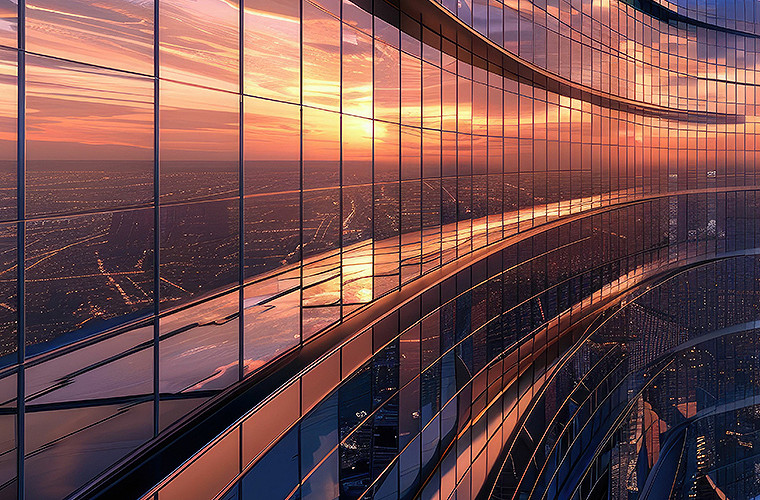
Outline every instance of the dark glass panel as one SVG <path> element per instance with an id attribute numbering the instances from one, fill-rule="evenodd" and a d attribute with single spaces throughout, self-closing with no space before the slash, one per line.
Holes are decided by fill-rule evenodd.
<path id="1" fill-rule="evenodd" d="M 143 209 L 27 222 L 25 248 L 26 330 L 27 356 L 121 325 L 153 310 L 153 209 Z"/>
<path id="2" fill-rule="evenodd" d="M 341 25 L 340 21 L 323 10 L 304 0 L 302 4 L 303 70 L 302 80 L 304 104 L 336 111 L 340 110 L 341 40 Z"/>
<path id="3" fill-rule="evenodd" d="M 421 441 L 420 437 L 416 437 L 402 453 L 399 458 L 399 498 L 412 498 L 420 483 L 420 475 Z"/>
<path id="4" fill-rule="evenodd" d="M 239 17 L 238 0 L 160 0 L 159 19 L 160 77 L 173 80 L 198 84 L 207 87 L 235 91 L 239 90 Z"/>
<path id="5" fill-rule="evenodd" d="M 340 493 L 343 498 L 359 498 L 369 485 L 371 478 L 371 465 L 373 453 L 372 443 L 373 431 L 371 419 L 350 435 L 340 448 Z"/>
<path id="6" fill-rule="evenodd" d="M 222 200 L 218 201 L 166 206 L 160 208 L 160 284 L 161 306 L 164 310 L 217 290 L 238 284 L 238 266 L 239 204 L 238 200 Z"/>
<path id="7" fill-rule="evenodd" d="M 171 82 L 162 81 L 160 85 L 160 170 L 159 181 L 161 202 L 188 201 L 239 195 L 239 96 L 231 93 L 222 92 Z"/>
<path id="8" fill-rule="evenodd" d="M 161 338 L 159 342 L 159 392 L 163 394 L 170 393 L 186 393 L 192 391 L 222 389 L 238 380 L 238 360 L 239 354 L 238 341 L 240 332 L 239 313 L 239 291 L 235 292 L 207 301 L 159 319 L 159 329 Z"/>
<path id="9" fill-rule="evenodd" d="M 398 462 L 395 462 L 389 472 L 376 483 L 371 491 L 371 498 L 378 500 L 394 500 L 398 499 Z"/>
<path id="10" fill-rule="evenodd" d="M 339 496 L 338 469 L 338 462 L 339 454 L 336 450 L 326 459 L 312 475 L 305 479 L 301 488 L 301 498 L 304 500 L 337 500 Z"/>
<path id="11" fill-rule="evenodd" d="M 416 324 L 401 335 L 400 340 L 400 358 L 399 381 L 400 386 L 404 386 L 420 373 L 420 359 L 421 355 L 420 346 L 420 325 Z"/>
<path id="12" fill-rule="evenodd" d="M 365 364 L 347 381 L 342 384 L 339 390 L 339 421 L 340 439 L 345 439 L 350 432 L 366 418 L 371 410 L 371 391 L 372 373 L 370 364 Z"/>
<path id="13" fill-rule="evenodd" d="M 240 498 L 239 493 L 239 489 L 238 484 L 236 484 L 219 499 L 221 500 L 239 500 Z"/>
<path id="14" fill-rule="evenodd" d="M 26 188 L 27 192 L 26 215 L 81 212 L 148 204 L 153 198 L 153 82 L 149 79 L 42 57 L 28 57 L 26 70 L 27 140 Z"/>
<path id="15" fill-rule="evenodd" d="M 248 94 L 296 103 L 300 103 L 300 27 L 300 0 L 285 0 L 274 2 L 267 0 L 244 0 L 245 12 L 244 24 L 245 30 L 244 92 Z"/>
<path id="16" fill-rule="evenodd" d="M 16 355 L 18 338 L 17 331 L 18 325 L 17 321 L 18 307 L 18 286 L 16 277 L 17 263 L 17 230 L 15 224 L 0 224 L 0 365 L 5 366 L 16 363 L 18 359 Z"/>
<path id="17" fill-rule="evenodd" d="M 300 423 L 301 476 L 306 476 L 319 464 L 321 460 L 337 446 L 338 442 L 338 393 L 336 392 L 328 398 L 316 406 Z"/>
<path id="18" fill-rule="evenodd" d="M 17 479 L 18 475 L 17 466 L 17 448 L 16 443 L 17 427 L 17 416 L 13 414 L 0 415 L 0 498 L 9 500 L 17 498 Z"/>
<path id="19" fill-rule="evenodd" d="M 29 0 L 25 2 L 26 8 L 25 17 L 26 49 L 37 53 L 109 67 L 153 75 L 154 0 L 137 1 L 123 0 L 110 0 L 106 2 L 94 2 L 90 0 Z M 0 13 L 5 14 L 8 8 L 8 15 L 15 20 L 15 12 L 11 13 L 9 7 L 4 6 L 5 1 L 0 3 Z"/>
<path id="20" fill-rule="evenodd" d="M 420 419 L 421 415 L 420 408 L 420 379 L 418 376 L 407 385 L 401 388 L 399 398 L 399 445 L 401 449 L 408 444 L 420 431 Z M 401 363 L 403 369 L 404 360 L 402 358 Z"/>
<path id="21" fill-rule="evenodd" d="M 243 478 L 241 485 L 241 498 L 247 500 L 257 500 L 261 499 L 274 500 L 283 500 L 299 483 L 299 448 L 298 429 L 296 428 L 286 434 Z"/>

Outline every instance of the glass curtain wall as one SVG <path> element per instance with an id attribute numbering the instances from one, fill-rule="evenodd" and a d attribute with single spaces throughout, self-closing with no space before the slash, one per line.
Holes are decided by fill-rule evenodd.
<path id="1" fill-rule="evenodd" d="M 433 18 L 400 11 L 390 3 L 341 0 L 0 0 L 0 390 L 4 473 L 0 497 L 61 498 L 71 494 L 130 453 L 178 425 L 191 412 L 262 366 L 320 335 L 369 304 L 451 261 L 557 218 L 666 193 L 707 196 L 704 208 L 669 201 L 667 214 L 701 222 L 683 240 L 714 234 L 722 252 L 718 219 L 744 210 L 744 191 L 713 197 L 715 191 L 755 186 L 757 4 L 740 0 L 709 5 L 571 1 L 422 3 Z M 458 16 L 460 32 L 441 30 L 437 15 L 450 27 Z M 687 246 L 669 248 L 671 259 L 693 250 Z M 525 247 L 517 259 L 531 260 L 534 250 Z M 674 222 L 654 238 L 677 230 Z"/>

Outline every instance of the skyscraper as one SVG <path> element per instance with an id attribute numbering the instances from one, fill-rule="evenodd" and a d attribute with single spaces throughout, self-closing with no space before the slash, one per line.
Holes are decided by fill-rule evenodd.
<path id="1" fill-rule="evenodd" d="M 752 0 L 276 0 L 0 0 L 0 499 L 116 498 L 151 499 L 493 499 L 753 498 L 760 495 L 760 418 L 759 183 L 756 148 L 760 37 L 760 7 Z"/>

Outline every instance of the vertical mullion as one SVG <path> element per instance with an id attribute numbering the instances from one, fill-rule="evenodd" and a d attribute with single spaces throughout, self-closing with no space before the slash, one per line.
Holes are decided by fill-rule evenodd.
<path id="1" fill-rule="evenodd" d="M 339 251 L 338 261 L 339 269 L 338 275 L 339 299 L 339 317 L 338 321 L 341 322 L 344 315 L 343 284 L 343 274 L 344 270 L 343 261 L 344 254 L 343 227 L 343 202 L 344 194 L 343 171 L 343 69 L 343 32 L 344 28 L 342 15 L 343 9 L 343 3 L 341 1 L 339 11 L 339 26 L 340 26 L 338 43 L 340 48 L 339 77 L 339 130 L 338 132 L 340 144 L 339 159 L 339 198 L 338 233 Z"/>
<path id="2" fill-rule="evenodd" d="M 374 5 L 372 5 L 372 19 L 370 28 L 371 38 L 371 108 L 370 113 L 372 121 L 372 135 L 370 156 L 371 166 L 371 180 L 372 184 L 371 193 L 371 205 L 370 209 L 372 225 L 371 240 L 371 265 L 372 287 L 372 301 L 377 297 L 376 255 L 377 249 L 376 241 L 377 240 L 375 232 L 377 228 L 376 221 L 375 203 L 376 195 L 375 156 L 375 109 L 376 105 L 375 78 L 375 50 L 376 52 Z"/>
<path id="3" fill-rule="evenodd" d="M 403 203 L 404 199 L 403 194 L 402 167 L 402 121 L 403 99 L 405 88 L 402 84 L 403 79 L 402 64 L 403 54 L 401 50 L 401 39 L 402 35 L 401 26 L 401 14 L 399 10 L 398 19 L 398 27 L 399 35 L 397 39 L 398 48 L 396 48 L 398 55 L 398 85 L 399 89 L 398 98 L 398 121 L 397 150 L 398 162 L 397 173 L 397 184 L 399 188 L 398 207 L 398 238 L 397 236 L 398 257 L 397 289 L 400 289 L 403 281 L 403 233 L 404 229 L 403 220 Z"/>
<path id="4" fill-rule="evenodd" d="M 160 402 L 159 391 L 159 371 L 160 367 L 159 358 L 159 338 L 160 334 L 159 321 L 160 286 L 160 187 L 159 183 L 160 177 L 160 132 L 159 128 L 160 110 L 160 75 L 159 4 L 160 0 L 154 0 L 154 117 L 154 257 L 154 288 L 153 292 L 154 308 L 153 341 L 154 345 L 153 360 L 153 381 L 154 401 L 153 418 L 154 436 L 158 435 L 160 427 L 159 416 L 159 406 Z"/>
<path id="5" fill-rule="evenodd" d="M 304 316 L 303 312 L 304 294 L 304 219 L 304 214 L 303 149 L 303 121 L 304 117 L 303 108 L 303 92 L 304 52 L 303 48 L 304 40 L 304 25 L 303 21 L 304 3 L 307 0 L 299 0 L 299 63 L 300 67 L 299 76 L 299 170 L 299 210 L 300 218 L 299 223 L 300 259 L 299 314 L 299 348 L 303 343 L 303 328 Z"/>
<path id="6" fill-rule="evenodd" d="M 245 117 L 244 94 L 244 49 L 245 41 L 244 34 L 245 0 L 240 0 L 239 9 L 239 95 L 240 102 L 239 121 L 239 226 L 239 254 L 238 258 L 239 266 L 239 319 L 238 374 L 241 381 L 244 375 L 244 341 L 245 337 L 244 326 L 244 297 L 245 261 L 244 256 L 245 234 L 244 213 L 245 203 L 244 198 L 245 194 L 244 179 L 244 137 Z"/>
<path id="7" fill-rule="evenodd" d="M 24 263 L 25 255 L 25 158 L 26 154 L 25 143 L 25 0 L 18 0 L 18 17 L 17 24 L 18 28 L 17 91 L 18 106 L 17 111 L 17 217 L 17 297 L 18 311 L 17 336 L 18 342 L 17 351 L 19 366 L 17 380 L 17 424 L 16 428 L 17 452 L 17 492 L 19 500 L 23 500 L 25 495 L 24 485 L 25 425 L 25 375 L 24 371 L 25 349 L 25 267 Z"/>

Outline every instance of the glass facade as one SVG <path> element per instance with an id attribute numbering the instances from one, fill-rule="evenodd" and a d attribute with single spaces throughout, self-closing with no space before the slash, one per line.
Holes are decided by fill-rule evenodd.
<path id="1" fill-rule="evenodd" d="M 756 455 L 721 456 L 722 432 L 752 440 L 758 380 L 754 334 L 760 325 L 757 249 L 753 246 L 760 222 L 754 215 L 740 221 L 723 213 L 716 222 L 717 231 L 695 234 L 705 221 L 671 216 L 673 206 L 706 213 L 707 196 L 663 197 L 551 224 L 450 276 L 376 321 L 373 326 L 350 339 L 259 407 L 251 410 L 144 498 L 180 498 L 204 487 L 227 498 L 302 498 L 315 492 L 316 498 L 579 498 L 636 498 L 666 448 L 673 463 L 684 457 L 678 473 L 659 481 L 671 481 L 685 499 L 711 478 L 736 492 L 754 491 L 755 486 L 722 469 L 754 470 Z M 735 411 L 737 403 L 745 414 L 732 426 L 700 430 L 716 412 Z M 222 461 L 220 449 L 228 449 L 224 460 L 231 465 L 215 476 L 213 485 L 201 473 L 213 461 Z M 684 438 L 686 423 L 701 431 L 687 434 L 693 445 L 671 452 L 664 441 Z M 647 244 L 629 246 L 636 239 Z"/>
<path id="2" fill-rule="evenodd" d="M 605 489 L 609 498 L 633 497 L 664 482 L 677 462 L 670 484 L 686 496 L 712 490 L 755 497 L 754 459 L 731 449 L 753 443 L 753 405 L 721 407 L 754 394 L 758 372 L 751 349 L 753 329 L 712 334 L 756 320 L 757 187 L 756 134 L 760 7 L 753 1 L 442 0 L 0 0 L 0 498 L 37 499 L 74 497 L 239 498 L 363 498 L 590 497 Z M 231 401 L 250 390 L 258 395 L 242 404 Z M 699 372 L 699 385 L 682 383 Z"/>

